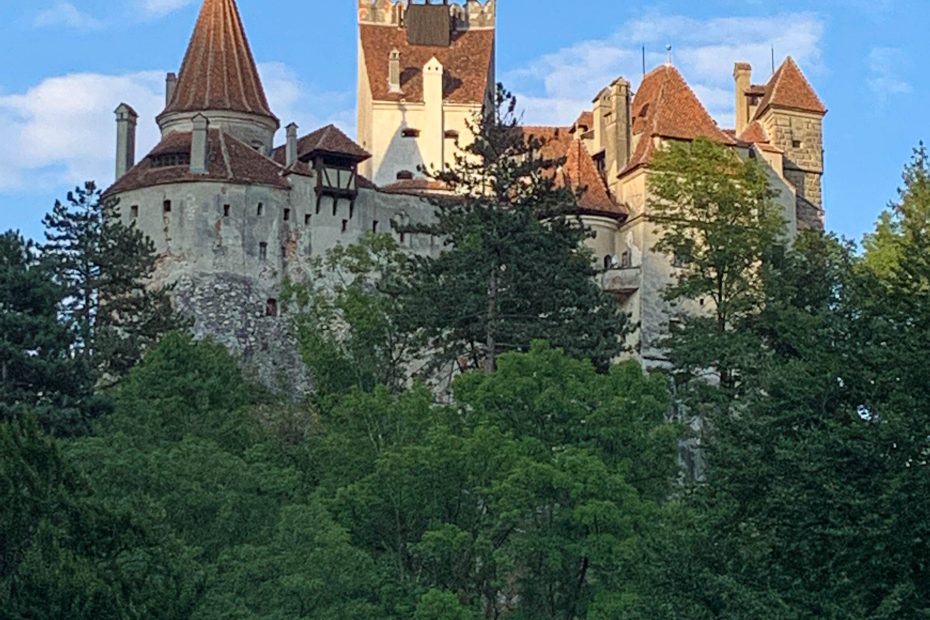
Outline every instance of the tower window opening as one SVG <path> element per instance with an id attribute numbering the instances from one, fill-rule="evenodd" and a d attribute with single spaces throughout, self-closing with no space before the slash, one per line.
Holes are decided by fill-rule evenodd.
<path id="1" fill-rule="evenodd" d="M 276 299 L 272 298 L 267 300 L 266 304 L 265 315 L 268 317 L 278 317 L 278 303 Z"/>
<path id="2" fill-rule="evenodd" d="M 311 214 L 305 214 L 304 220 L 304 224 L 307 226 L 311 225 L 312 218 Z"/>
<path id="3" fill-rule="evenodd" d="M 457 140 L 459 137 L 459 132 L 455 130 L 446 130 L 444 133 L 444 137 L 447 139 L 452 139 Z"/>
<path id="4" fill-rule="evenodd" d="M 287 247 L 283 245 L 280 248 L 280 253 L 282 260 L 287 260 Z"/>
<path id="5" fill-rule="evenodd" d="M 165 200 L 163 203 L 163 213 L 170 213 L 172 210 L 172 202 L 169 200 Z"/>
<path id="6" fill-rule="evenodd" d="M 284 209 L 283 215 L 283 219 L 284 221 L 288 221 L 290 220 L 291 210 L 289 209 Z"/>
<path id="7" fill-rule="evenodd" d="M 262 261 L 267 259 L 267 254 L 268 244 L 262 241 L 259 245 L 259 257 Z"/>
<path id="8" fill-rule="evenodd" d="M 257 208 L 257 216 L 259 216 L 259 217 L 263 215 L 264 207 L 263 203 L 258 203 Z"/>
<path id="9" fill-rule="evenodd" d="M 347 219 L 343 219 L 342 221 L 342 225 L 341 229 L 342 233 L 346 233 L 348 230 L 349 221 Z"/>
<path id="10" fill-rule="evenodd" d="M 226 203 L 223 207 L 223 213 L 224 217 L 229 217 L 231 212 L 231 205 L 227 204 Z"/>
<path id="11" fill-rule="evenodd" d="M 400 170 L 396 175 L 396 180 L 414 180 L 414 175 L 412 171 L 406 170 Z"/>
<path id="12" fill-rule="evenodd" d="M 792 147 L 797 149 L 798 148 L 802 148 L 803 144 L 802 140 L 794 139 L 792 141 Z"/>
<path id="13" fill-rule="evenodd" d="M 372 233 L 377 235 L 379 227 L 379 222 L 375 219 L 372 224 Z"/>
<path id="14" fill-rule="evenodd" d="M 401 133 L 402 137 L 407 138 L 416 138 L 420 136 L 420 130 L 412 128 L 404 128 Z"/>
<path id="15" fill-rule="evenodd" d="M 131 219 L 135 220 L 138 218 L 139 214 L 139 206 L 137 205 L 132 205 L 130 208 L 130 215 Z"/>
<path id="16" fill-rule="evenodd" d="M 401 244 L 405 244 L 406 242 L 406 237 L 407 237 L 405 232 L 401 231 L 400 233 L 399 231 L 399 240 Z"/>

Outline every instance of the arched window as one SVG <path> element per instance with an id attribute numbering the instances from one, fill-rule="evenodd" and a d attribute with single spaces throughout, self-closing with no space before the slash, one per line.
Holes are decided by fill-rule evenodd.
<path id="1" fill-rule="evenodd" d="M 611 269 L 613 266 L 613 257 L 610 255 L 606 255 L 603 260 L 603 267 L 606 271 L 607 270 Z"/>

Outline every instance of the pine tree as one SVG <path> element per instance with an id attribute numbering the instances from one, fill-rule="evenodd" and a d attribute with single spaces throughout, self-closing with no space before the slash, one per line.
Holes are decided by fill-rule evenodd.
<path id="1" fill-rule="evenodd" d="M 159 336 L 182 324 L 171 308 L 166 290 L 149 288 L 150 280 L 155 268 L 156 256 L 153 243 L 133 226 L 126 226 L 120 221 L 117 202 L 104 200 L 92 181 L 67 194 L 67 203 L 58 201 L 45 219 L 47 243 L 42 247 L 43 255 L 63 292 L 62 314 L 75 336 L 74 351 L 102 381 L 109 383 L 126 374 L 138 361 L 145 350 L 158 340 Z"/>
<path id="2" fill-rule="evenodd" d="M 425 171 L 446 186 L 454 196 L 437 202 L 437 220 L 431 225 L 409 227 L 406 232 L 432 235 L 446 244 L 445 250 L 437 258 L 419 258 L 406 310 L 412 326 L 428 336 L 439 364 L 467 360 L 468 366 L 493 371 L 500 352 L 528 350 L 534 339 L 547 339 L 573 356 L 591 359 L 602 369 L 620 352 L 625 320 L 615 301 L 595 284 L 592 257 L 582 244 L 588 233 L 573 215 L 577 207 L 577 194 L 557 184 L 552 172 L 561 162 L 541 157 L 542 140 L 525 137 L 519 125 L 515 98 L 499 86 L 494 108 L 480 118 L 472 129 L 475 137 L 446 172 Z"/>
<path id="3" fill-rule="evenodd" d="M 71 357 L 72 334 L 59 320 L 58 307 L 62 293 L 40 261 L 34 244 L 26 241 L 17 233 L 11 231 L 0 235 L 0 418 L 9 419 L 18 409 L 30 407 L 37 412 L 45 428 L 58 434 L 71 433 L 84 429 L 90 392 L 89 378 L 82 364 Z"/>

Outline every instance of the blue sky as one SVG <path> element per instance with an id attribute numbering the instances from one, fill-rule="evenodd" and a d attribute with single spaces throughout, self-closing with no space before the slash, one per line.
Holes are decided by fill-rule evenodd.
<path id="1" fill-rule="evenodd" d="M 771 70 L 770 50 L 773 45 L 779 58 L 793 54 L 830 109 L 825 128 L 826 162 L 825 197 L 829 229 L 855 239 L 871 229 L 877 215 L 896 194 L 901 171 L 917 141 L 930 139 L 930 127 L 921 104 L 930 98 L 930 81 L 921 80 L 922 60 L 930 57 L 930 4 L 924 0 L 729 0 L 626 2 L 608 0 L 498 0 L 497 77 L 520 96 L 528 124 L 570 123 L 602 87 L 621 74 L 636 83 L 641 74 L 641 46 L 646 45 L 650 67 L 665 60 L 665 44 L 673 45 L 673 59 L 722 126 L 733 124 L 732 64 L 736 61 L 752 61 L 755 81 L 764 82 Z M 163 104 L 164 73 L 178 70 L 201 0 L 8 0 L 0 5 L 0 36 L 5 48 L 0 84 L 0 229 L 16 228 L 33 237 L 41 236 L 41 216 L 69 187 L 93 177 L 102 186 L 112 182 L 115 133 L 112 110 L 123 100 L 141 112 L 139 157 L 153 145 L 157 137 L 153 118 Z M 293 119 L 306 131 L 331 121 L 354 133 L 356 62 L 356 0 L 239 0 L 240 10 L 274 110 L 285 124 Z"/>

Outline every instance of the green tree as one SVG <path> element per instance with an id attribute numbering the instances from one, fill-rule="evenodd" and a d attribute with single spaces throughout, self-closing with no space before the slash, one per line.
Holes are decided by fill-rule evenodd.
<path id="1" fill-rule="evenodd" d="M 58 308 L 62 294 L 40 261 L 35 246 L 11 231 L 0 235 L 0 419 L 9 419 L 18 408 L 25 407 L 35 411 L 46 429 L 57 434 L 75 433 L 87 429 L 88 418 L 92 417 L 97 405 L 91 398 L 89 377 L 82 365 L 71 358 L 72 337 L 67 327 L 59 321 Z"/>
<path id="2" fill-rule="evenodd" d="M 197 601 L 204 577 L 190 550 L 181 544 L 168 529 L 158 525 L 152 513 L 132 511 L 102 499 L 92 491 L 89 484 L 61 456 L 53 440 L 43 435 L 28 414 L 0 424 L 0 617 L 13 619 L 174 618 L 188 617 Z"/>
<path id="3" fill-rule="evenodd" d="M 410 320 L 427 338 L 437 367 L 457 361 L 473 368 L 494 369 L 499 352 L 528 350 L 533 340 L 545 338 L 575 357 L 591 359 L 603 370 L 620 351 L 625 322 L 616 302 L 595 284 L 592 258 L 582 244 L 588 233 L 571 215 L 577 208 L 577 197 L 571 190 L 557 185 L 552 171 L 559 162 L 540 157 L 542 141 L 524 136 L 515 113 L 516 99 L 499 86 L 494 109 L 486 111 L 473 128 L 475 138 L 447 171 L 432 174 L 456 195 L 451 200 L 438 200 L 435 224 L 410 227 L 406 232 L 431 235 L 442 241 L 446 249 L 437 257 L 419 257 L 404 310 Z"/>
<path id="4" fill-rule="evenodd" d="M 297 322 L 302 351 L 313 373 L 317 390 L 323 394 L 344 394 L 354 386 L 367 392 L 382 384 L 396 391 L 404 387 L 411 372 L 418 344 L 415 332 L 407 327 L 402 291 L 409 277 L 411 263 L 390 234 L 366 235 L 358 243 L 348 246 L 339 245 L 327 252 L 326 257 L 315 259 L 312 282 L 307 285 L 290 284 L 286 288 L 285 301 L 294 298 L 301 309 Z"/>
<path id="5" fill-rule="evenodd" d="M 702 139 L 687 143 L 672 142 L 659 152 L 654 161 L 648 183 L 651 196 L 649 219 L 658 226 L 660 237 L 655 250 L 668 254 L 676 265 L 675 278 L 665 291 L 665 298 L 676 307 L 677 327 L 673 328 L 668 343 L 672 360 L 678 370 L 690 377 L 699 376 L 710 367 L 717 372 L 723 385 L 732 386 L 737 380 L 741 357 L 752 344 L 745 341 L 744 325 L 760 312 L 763 306 L 765 273 L 768 257 L 786 241 L 785 222 L 764 169 L 753 159 L 742 159 L 733 149 Z M 700 299 L 710 302 L 699 310 Z"/>
<path id="6" fill-rule="evenodd" d="M 154 272 L 156 257 L 153 243 L 133 226 L 126 227 L 119 218 L 118 205 L 113 201 L 103 199 L 93 182 L 68 193 L 66 204 L 58 201 L 45 219 L 46 243 L 42 248 L 43 256 L 63 292 L 62 315 L 74 334 L 74 350 L 101 381 L 110 382 L 123 376 L 137 363 L 146 349 L 156 342 L 160 335 L 182 325 L 171 308 L 166 290 L 150 288 L 150 279 Z"/>

